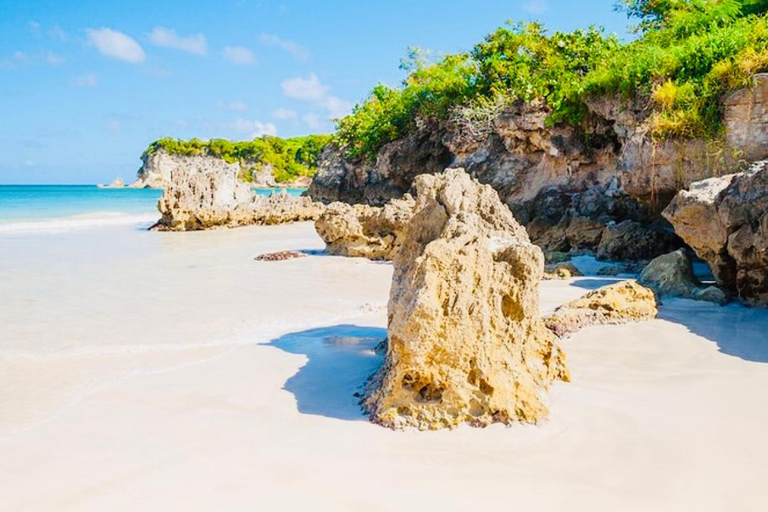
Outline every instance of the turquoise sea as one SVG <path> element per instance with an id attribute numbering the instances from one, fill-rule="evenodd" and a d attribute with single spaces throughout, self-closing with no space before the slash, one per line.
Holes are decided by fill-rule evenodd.
<path id="1" fill-rule="evenodd" d="M 153 223 L 158 217 L 156 205 L 163 191 L 154 189 L 113 189 L 99 188 L 93 185 L 0 185 L 0 232 L 37 230 L 65 230 L 71 228 L 116 224 L 130 224 Z M 281 189 L 254 189 L 258 195 L 268 195 Z M 289 194 L 299 196 L 305 189 L 285 189 Z"/>

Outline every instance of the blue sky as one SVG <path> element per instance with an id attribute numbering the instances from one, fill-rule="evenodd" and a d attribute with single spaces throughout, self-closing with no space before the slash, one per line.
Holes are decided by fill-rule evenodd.
<path id="1" fill-rule="evenodd" d="M 509 18 L 518 21 L 540 20 L 551 30 L 567 30 L 597 24 L 626 38 L 628 24 L 624 15 L 613 11 L 614 0 L 388 0 L 280 1 L 230 0 L 208 1 L 92 0 L 0 0 L 0 183 L 92 183 L 109 181 L 118 175 L 131 180 L 140 165 L 139 155 L 148 143 L 162 136 L 245 139 L 265 133 L 287 136 L 333 131 L 332 117 L 344 114 L 378 82 L 396 86 L 404 77 L 398 66 L 410 45 L 445 53 L 466 51 Z"/>

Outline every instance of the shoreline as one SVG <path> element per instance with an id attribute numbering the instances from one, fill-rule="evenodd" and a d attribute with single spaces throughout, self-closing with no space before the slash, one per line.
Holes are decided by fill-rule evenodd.
<path id="1" fill-rule="evenodd" d="M 1 435 L 0 510 L 133 510 L 143 508 L 225 509 L 256 502 L 270 509 L 355 510 L 398 510 L 403 505 L 458 510 L 491 506 L 514 499 L 515 504 L 539 509 L 600 510 L 755 510 L 768 496 L 759 484 L 768 450 L 768 410 L 756 407 L 768 382 L 768 348 L 760 343 L 768 311 L 737 305 L 721 307 L 682 299 L 665 299 L 659 319 L 639 324 L 587 328 L 563 342 L 573 382 L 554 384 L 549 397 L 550 417 L 538 425 L 467 427 L 442 432 L 392 431 L 368 422 L 355 395 L 382 360 L 372 349 L 385 334 L 390 264 L 323 255 L 280 262 L 255 262 L 253 256 L 267 251 L 323 247 L 310 223 L 164 235 L 125 228 L 76 231 L 60 240 L 56 255 L 39 252 L 50 243 L 46 234 L 20 237 L 11 254 L 0 255 L 0 289 L 15 290 L 18 300 L 0 310 L 0 324 L 11 340 L 0 353 L 0 408 L 20 420 L 20 412 L 45 419 Z M 615 279 L 590 276 L 569 281 L 545 281 L 540 286 L 543 313 Z M 9 353 L 28 366 L 8 372 Z M 67 251 L 77 251 L 80 260 L 66 258 Z"/>

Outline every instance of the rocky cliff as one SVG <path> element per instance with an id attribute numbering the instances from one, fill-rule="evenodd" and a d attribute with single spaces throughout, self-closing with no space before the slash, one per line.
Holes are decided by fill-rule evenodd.
<path id="1" fill-rule="evenodd" d="M 485 123 L 466 121 L 456 117 L 443 121 L 421 121 L 415 133 L 384 146 L 378 153 L 374 162 L 347 160 L 342 149 L 328 145 L 321 156 L 318 171 L 309 189 L 310 196 L 322 202 L 340 201 L 380 205 L 407 192 L 417 174 L 441 172 L 447 166 L 461 166 L 481 182 L 492 186 L 521 222 L 525 224 L 535 242 L 549 250 L 596 250 L 608 225 L 625 221 L 633 221 L 655 233 L 672 231 L 659 215 L 677 192 L 694 182 L 736 167 L 744 159 L 752 160 L 768 156 L 768 75 L 757 75 L 753 87 L 734 92 L 723 100 L 725 131 L 722 140 L 713 143 L 700 140 L 653 142 L 647 134 L 647 105 L 614 98 L 594 99 L 588 102 L 588 121 L 581 127 L 546 123 L 550 111 L 541 103 L 519 103 L 501 108 Z M 606 258 L 646 259 L 674 249 L 676 245 L 664 242 L 663 247 L 648 254 L 602 254 Z M 579 239 L 586 221 L 591 224 L 591 237 Z M 573 222 L 579 223 L 572 236 L 566 236 Z"/>
<path id="2" fill-rule="evenodd" d="M 143 163 L 137 174 L 137 179 L 128 186 L 132 188 L 153 188 L 164 189 L 172 180 L 172 174 L 181 172 L 185 169 L 195 169 L 206 167 L 226 166 L 233 171 L 236 177 L 242 177 L 248 169 L 253 182 L 249 185 L 257 188 L 286 187 L 305 187 L 309 185 L 309 177 L 300 177 L 295 180 L 282 182 L 278 184 L 273 174 L 273 168 L 268 165 L 262 165 L 257 162 L 239 162 L 227 163 L 224 159 L 208 155 L 192 156 L 170 154 L 162 149 L 150 154 L 145 154 L 142 159 Z"/>

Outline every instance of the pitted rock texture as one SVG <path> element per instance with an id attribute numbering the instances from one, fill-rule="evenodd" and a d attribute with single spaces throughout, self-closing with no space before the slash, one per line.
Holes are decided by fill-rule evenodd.
<path id="1" fill-rule="evenodd" d="M 413 214 L 414 200 L 407 195 L 402 199 L 396 199 L 381 207 L 372 207 L 365 205 L 350 205 L 338 202 L 329 205 L 315 223 L 316 232 L 325 241 L 329 254 L 352 257 L 363 257 L 375 260 L 392 260 L 396 251 L 401 246 L 403 233 Z"/>
<path id="2" fill-rule="evenodd" d="M 249 187 L 238 179 L 239 167 L 235 164 L 228 164 L 224 160 L 207 157 L 188 157 L 183 166 L 174 167 L 170 170 L 163 194 L 157 205 L 162 217 L 152 229 L 159 230 L 182 231 L 200 230 L 216 227 L 233 227 L 254 224 L 276 224 L 317 219 L 324 209 L 322 204 L 314 202 L 307 197 L 292 197 L 286 193 L 274 194 L 268 197 L 256 196 Z"/>
<path id="3" fill-rule="evenodd" d="M 699 257 L 708 263 L 718 283 L 734 296 L 756 304 L 768 304 L 768 161 L 755 162 L 746 172 L 705 180 L 692 184 L 689 190 L 680 191 L 664 212 L 664 216 L 672 223 L 677 233 L 696 253 Z"/>
<path id="4" fill-rule="evenodd" d="M 658 312 L 657 302 L 653 291 L 632 280 L 628 280 L 600 288 L 589 293 L 578 299 L 562 306 L 545 319 L 546 326 L 560 337 L 564 337 L 589 326 L 622 324 L 653 319 L 657 316 Z"/>
<path id="5" fill-rule="evenodd" d="M 541 250 L 529 242 L 527 234 L 491 187 L 481 185 L 460 169 L 451 169 L 442 174 L 417 176 L 414 185 L 416 200 L 413 217 L 406 228 L 402 246 L 394 257 L 394 273 L 389 304 L 388 344 L 385 364 L 380 372 L 372 378 L 364 405 L 374 421 L 388 427 L 430 429 L 451 428 L 463 423 L 480 426 L 492 423 L 535 422 L 547 416 L 544 396 L 554 379 L 568 380 L 564 358 L 554 334 L 545 327 L 539 315 L 538 286 L 543 274 L 544 259 Z"/>
<path id="6" fill-rule="evenodd" d="M 715 286 L 704 286 L 694 274 L 692 259 L 688 251 L 681 249 L 655 259 L 644 269 L 639 278 L 640 283 L 652 289 L 658 294 L 663 295 L 713 302 L 720 304 L 726 304 L 729 300 L 727 294 Z"/>

